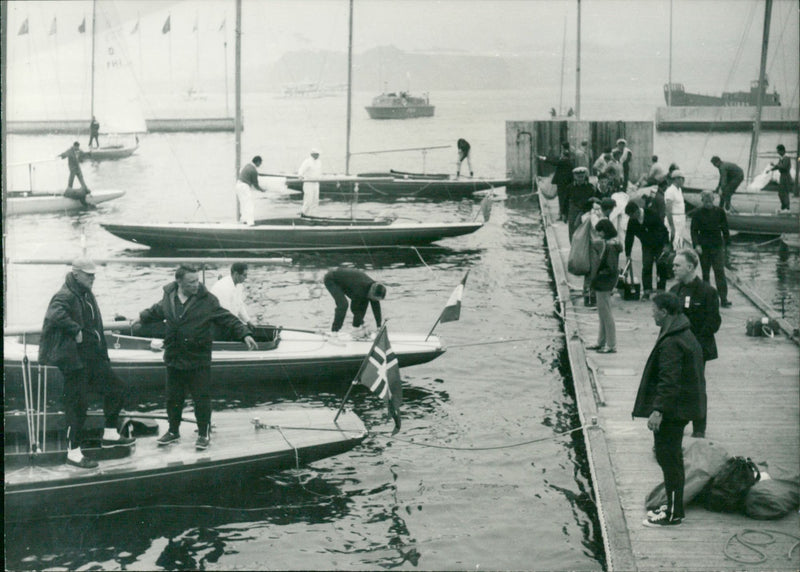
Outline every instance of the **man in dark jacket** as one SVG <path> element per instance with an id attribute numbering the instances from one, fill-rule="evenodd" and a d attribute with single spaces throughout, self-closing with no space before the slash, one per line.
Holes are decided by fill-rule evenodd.
<path id="1" fill-rule="evenodd" d="M 720 193 L 720 205 L 724 210 L 729 211 L 732 209 L 731 202 L 732 197 L 735 192 L 744 179 L 744 174 L 742 168 L 731 162 L 722 161 L 718 156 L 711 157 L 711 163 L 718 169 L 720 176 L 717 188 L 716 190 Z"/>
<path id="2" fill-rule="evenodd" d="M 625 212 L 629 217 L 625 237 L 625 257 L 631 259 L 634 238 L 638 238 L 641 244 L 642 252 L 642 275 L 643 299 L 649 299 L 653 290 L 653 267 L 656 266 L 657 274 L 657 290 L 662 291 L 666 289 L 667 277 L 659 271 L 656 263 L 665 246 L 669 243 L 669 234 L 666 227 L 660 219 L 655 208 L 649 207 L 642 209 L 636 202 L 632 201 L 625 206 Z"/>
<path id="3" fill-rule="evenodd" d="M 348 307 L 348 297 L 353 315 L 353 327 L 358 328 L 364 324 L 364 319 L 368 305 L 371 305 L 378 328 L 382 323 L 382 319 L 380 301 L 386 297 L 386 287 L 372 279 L 365 273 L 356 269 L 340 268 L 329 272 L 324 277 L 325 286 L 333 297 L 336 304 L 336 309 L 331 331 L 336 332 L 340 330 L 344 322 Z"/>
<path id="4" fill-rule="evenodd" d="M 66 158 L 68 162 L 69 174 L 67 195 L 71 197 L 74 195 L 79 199 L 84 206 L 87 206 L 86 197 L 90 192 L 84 180 L 80 165 L 81 153 L 79 142 L 75 141 L 71 147 L 59 155 L 60 158 Z M 80 184 L 82 192 L 76 195 L 70 192 L 73 188 L 73 184 L 76 176 Z"/>
<path id="5" fill-rule="evenodd" d="M 58 367 L 64 379 L 63 394 L 67 433 L 67 463 L 82 468 L 93 468 L 98 466 L 98 462 L 82 455 L 81 444 L 88 405 L 88 395 L 90 391 L 102 394 L 105 418 L 105 426 L 101 446 L 131 445 L 135 440 L 121 436 L 118 432 L 118 418 L 123 405 L 125 390 L 124 382 L 111 370 L 100 310 L 92 291 L 96 268 L 93 262 L 85 258 L 74 260 L 71 272 L 66 276 L 65 283 L 50 301 L 44 320 L 39 350 L 39 363 Z"/>
<path id="6" fill-rule="evenodd" d="M 649 513 L 644 525 L 654 527 L 680 524 L 684 517 L 683 494 L 685 478 L 682 448 L 683 431 L 689 420 L 705 415 L 706 400 L 701 347 L 691 331 L 689 321 L 682 313 L 680 300 L 673 293 L 659 293 L 653 297 L 653 315 L 655 323 L 660 327 L 660 333 L 645 366 L 632 413 L 633 417 L 648 418 L 648 429 L 653 430 L 656 458 L 662 470 L 667 498 L 667 505 L 656 511 Z"/>
<path id="7" fill-rule="evenodd" d="M 703 374 L 705 370 L 705 363 L 718 357 L 717 348 L 714 335 L 718 330 L 721 324 L 721 318 L 719 312 L 719 301 L 716 290 L 706 282 L 702 281 L 696 274 L 699 261 L 697 254 L 692 250 L 683 250 L 678 252 L 673 263 L 673 268 L 677 282 L 670 290 L 680 301 L 683 312 L 687 317 L 690 323 L 692 332 L 702 347 L 703 367 Z M 704 439 L 707 421 L 704 407 L 704 416 L 693 419 L 693 430 L 692 437 Z"/>
<path id="8" fill-rule="evenodd" d="M 179 430 L 186 391 L 189 391 L 194 401 L 198 435 L 195 446 L 197 450 L 205 450 L 210 444 L 211 403 L 210 396 L 210 373 L 213 341 L 212 326 L 216 326 L 229 335 L 231 339 L 243 340 L 249 350 L 257 349 L 257 345 L 246 326 L 233 314 L 221 307 L 216 297 L 200 283 L 197 268 L 181 265 L 175 273 L 175 281 L 165 286 L 162 300 L 140 313 L 140 322 L 144 324 L 158 322 L 165 322 L 164 359 L 167 368 L 166 405 L 169 422 L 169 430 L 157 440 L 160 447 L 177 442 L 180 438 Z"/>
<path id="9" fill-rule="evenodd" d="M 716 286 L 719 296 L 721 306 L 728 307 L 732 305 L 727 296 L 728 289 L 725 274 L 725 251 L 730 239 L 726 213 L 722 208 L 714 205 L 714 194 L 709 190 L 704 190 L 701 194 L 702 208 L 696 210 L 692 216 L 691 229 L 692 244 L 698 253 L 704 281 L 710 283 L 710 271 L 713 266 Z"/>
<path id="10" fill-rule="evenodd" d="M 600 198 L 600 194 L 595 186 L 589 182 L 587 167 L 578 167 L 572 170 L 573 176 L 573 181 L 567 186 L 568 206 L 568 231 L 570 241 L 575 231 L 580 224 L 582 215 L 590 211 L 592 207 L 591 198 Z"/>
<path id="11" fill-rule="evenodd" d="M 567 191 L 568 185 L 572 183 L 573 178 L 572 171 L 574 164 L 571 156 L 569 142 L 565 141 L 561 145 L 561 153 L 559 157 L 553 157 L 549 158 L 542 156 L 538 157 L 540 161 L 551 164 L 555 166 L 555 171 L 551 180 L 551 183 L 556 186 L 560 212 L 560 218 L 563 222 L 567 222 L 568 206 L 568 200 Z"/>

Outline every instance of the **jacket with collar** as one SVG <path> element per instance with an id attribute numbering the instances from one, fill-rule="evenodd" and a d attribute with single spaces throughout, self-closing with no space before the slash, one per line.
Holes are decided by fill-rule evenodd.
<path id="1" fill-rule="evenodd" d="M 716 289 L 696 276 L 687 284 L 678 282 L 669 290 L 679 297 L 683 310 L 691 325 L 691 329 L 703 349 L 703 355 L 705 362 L 718 358 L 718 353 L 714 334 L 718 331 L 721 324 L 721 317 L 719 311 L 719 299 Z"/>
<path id="2" fill-rule="evenodd" d="M 109 360 L 106 341 L 103 332 L 102 317 L 96 300 L 91 290 L 80 284 L 71 272 L 66 277 L 64 285 L 51 299 L 45 315 L 39 347 L 39 363 L 54 366 L 68 370 L 80 369 L 84 367 L 86 358 L 93 359 Z M 82 341 L 80 345 L 74 338 L 82 331 Z"/>
<path id="3" fill-rule="evenodd" d="M 192 369 L 211 366 L 213 331 L 215 326 L 228 333 L 230 338 L 243 340 L 251 331 L 233 314 L 221 307 L 216 297 L 201 284 L 197 293 L 189 298 L 183 306 L 183 311 L 179 312 L 175 300 L 178 287 L 177 281 L 164 286 L 162 300 L 140 313 L 140 321 L 144 324 L 158 322 L 165 322 L 164 349 L 164 360 L 167 366 L 179 369 Z"/>
<path id="4" fill-rule="evenodd" d="M 681 420 L 692 420 L 706 416 L 706 394 L 702 350 L 691 329 L 687 316 L 679 314 L 667 325 L 661 331 L 646 363 L 632 412 L 632 417 L 649 417 L 653 411 L 660 411 L 665 418 Z"/>

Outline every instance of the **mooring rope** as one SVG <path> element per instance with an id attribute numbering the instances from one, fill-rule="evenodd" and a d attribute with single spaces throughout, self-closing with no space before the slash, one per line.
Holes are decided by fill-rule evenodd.
<path id="1" fill-rule="evenodd" d="M 750 565 L 763 563 L 767 561 L 768 557 L 764 551 L 756 547 L 761 547 L 776 543 L 777 538 L 773 535 L 781 535 L 798 541 L 789 550 L 786 558 L 791 559 L 793 551 L 800 546 L 800 537 L 789 533 L 771 529 L 757 530 L 759 529 L 745 529 L 732 535 L 726 542 L 723 550 L 725 557 L 738 563 Z M 732 541 L 738 541 L 742 546 L 757 554 L 756 560 L 745 560 L 732 555 L 729 550 Z M 755 539 L 747 537 L 750 535 L 761 535 L 762 538 Z"/>

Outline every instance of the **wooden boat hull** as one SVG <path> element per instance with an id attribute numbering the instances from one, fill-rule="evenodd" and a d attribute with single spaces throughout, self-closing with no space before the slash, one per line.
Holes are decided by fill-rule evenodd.
<path id="1" fill-rule="evenodd" d="M 734 214 L 729 213 L 727 216 L 728 223 L 730 230 L 748 234 L 773 235 L 780 235 L 786 233 L 797 234 L 800 230 L 800 220 L 797 213 L 785 214 L 738 213 Z"/>
<path id="2" fill-rule="evenodd" d="M 63 196 L 63 192 L 48 193 L 44 192 L 33 192 L 29 193 L 15 193 L 7 198 L 6 213 L 12 215 L 47 213 L 64 212 L 77 212 L 86 208 L 80 201 Z M 118 190 L 94 190 L 87 197 L 87 202 L 95 206 L 123 196 L 126 191 Z"/>
<path id="3" fill-rule="evenodd" d="M 291 384 L 318 383 L 320 379 L 330 382 L 348 382 L 353 379 L 371 346 L 372 340 L 352 340 L 346 335 L 335 337 L 303 332 L 281 331 L 279 343 L 265 344 L 259 342 L 259 350 L 248 352 L 241 342 L 215 342 L 212 354 L 211 381 L 216 386 L 222 386 L 236 380 L 236 386 L 281 389 Z M 163 390 L 166 378 L 166 371 L 161 350 L 152 338 L 137 337 L 108 333 L 107 340 L 112 368 L 135 393 Z M 29 335 L 27 346 L 23 346 L 19 338 L 9 337 L 4 338 L 4 393 L 9 396 L 22 396 L 22 363 L 26 353 L 30 361 L 32 376 L 38 382 L 38 337 Z M 425 363 L 437 358 L 446 351 L 440 339 L 432 335 L 425 341 L 425 334 L 391 333 L 390 340 L 400 367 L 408 367 Z M 44 366 L 41 379 L 46 379 L 48 396 L 57 397 L 63 388 L 63 378 L 56 367 Z"/>
<path id="4" fill-rule="evenodd" d="M 365 198 L 372 200 L 417 199 L 454 199 L 471 198 L 478 192 L 505 186 L 510 183 L 510 179 L 443 179 L 439 174 L 426 179 L 418 175 L 402 176 L 390 172 L 379 174 L 387 176 L 386 180 L 378 180 L 377 177 L 361 182 L 352 177 L 320 182 L 320 196 L 336 200 L 352 200 L 356 195 L 354 191 L 355 185 L 358 184 L 358 199 Z M 303 183 L 301 179 L 288 179 L 286 184 L 289 189 L 302 191 Z"/>
<path id="5" fill-rule="evenodd" d="M 94 161 L 117 160 L 131 156 L 138 149 L 138 145 L 132 146 L 121 146 L 111 146 L 86 149 L 88 150 L 81 151 L 80 161 Z"/>
<path id="6" fill-rule="evenodd" d="M 364 248 L 427 244 L 446 238 L 469 234 L 484 226 L 478 222 L 381 224 L 372 225 L 358 224 L 310 224 L 302 219 L 297 219 L 291 224 L 257 224 L 253 226 L 217 223 L 117 224 L 101 224 L 107 231 L 123 239 L 154 248 L 169 250 L 201 250 L 205 251 L 232 250 L 270 250 L 285 251 L 359 247 Z"/>
<path id="7" fill-rule="evenodd" d="M 203 451 L 195 451 L 193 424 L 184 422 L 181 429 L 182 441 L 167 447 L 157 447 L 156 436 L 167 430 L 166 421 L 159 421 L 158 431 L 150 437 L 139 437 L 128 455 L 121 458 L 101 460 L 97 469 L 81 469 L 61 463 L 44 467 L 36 464 L 10 469 L 7 461 L 5 469 L 5 501 L 6 519 L 22 521 L 62 513 L 110 510 L 157 502 L 170 497 L 190 494 L 193 500 L 231 486 L 240 485 L 269 473 L 293 468 L 346 452 L 361 443 L 368 433 L 363 423 L 353 412 L 344 412 L 334 426 L 333 419 L 337 410 L 322 408 L 262 408 L 216 411 L 212 417 L 211 447 Z"/>

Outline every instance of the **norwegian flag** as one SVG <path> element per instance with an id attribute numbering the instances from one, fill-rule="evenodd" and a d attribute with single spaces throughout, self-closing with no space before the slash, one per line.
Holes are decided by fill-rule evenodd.
<path id="1" fill-rule="evenodd" d="M 365 359 L 357 379 L 358 383 L 367 387 L 375 394 L 384 399 L 387 404 L 389 413 L 395 422 L 395 434 L 401 427 L 400 410 L 402 402 L 402 385 L 399 370 L 398 361 L 390 345 L 387 329 L 385 323 L 376 337 L 371 351 Z"/>

